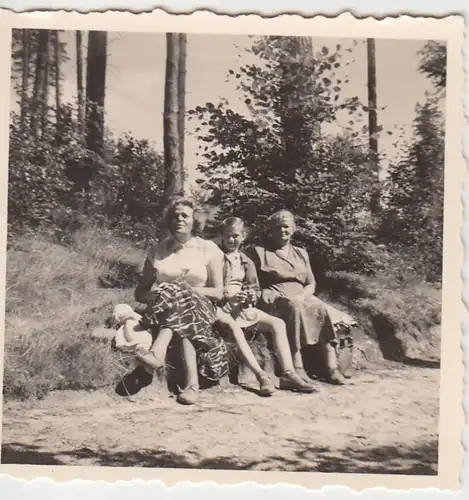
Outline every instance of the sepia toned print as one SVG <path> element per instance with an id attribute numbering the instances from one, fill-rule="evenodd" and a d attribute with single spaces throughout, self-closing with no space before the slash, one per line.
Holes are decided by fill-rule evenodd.
<path id="1" fill-rule="evenodd" d="M 210 479 L 223 483 L 244 480 L 320 485 L 457 488 L 462 454 L 462 362 L 460 346 L 462 248 L 460 240 L 462 171 L 462 68 L 461 64 L 462 22 L 457 18 L 433 19 L 356 20 L 350 14 L 327 20 L 285 16 L 269 20 L 254 16 L 238 19 L 199 13 L 184 18 L 158 13 L 141 17 L 117 12 L 84 16 L 60 13 L 45 19 L 5 14 L 1 53 L 5 68 L 5 178 L 9 216 L 5 222 L 6 262 L 1 469 L 24 477 L 40 475 L 66 478 L 71 465 L 76 476 L 110 480 L 119 478 Z"/>

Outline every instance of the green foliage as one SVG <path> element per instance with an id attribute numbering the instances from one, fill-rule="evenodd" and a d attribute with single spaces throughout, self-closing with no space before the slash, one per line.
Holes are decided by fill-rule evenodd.
<path id="1" fill-rule="evenodd" d="M 112 163 L 99 170 L 94 180 L 94 201 L 93 206 L 100 214 L 107 227 L 116 230 L 121 235 L 136 241 L 152 239 L 158 237 L 157 222 L 163 208 L 164 199 L 163 194 L 163 181 L 164 177 L 162 157 L 151 146 L 147 140 L 136 139 L 126 134 L 117 140 L 113 154 Z"/>
<path id="2" fill-rule="evenodd" d="M 115 230 L 120 234 L 139 241 L 158 236 L 156 221 L 161 210 L 163 175 L 163 166 L 161 157 L 146 140 L 135 139 L 128 134 L 116 140 L 109 136 L 106 147 L 106 158 L 100 157 L 87 148 L 73 118 L 73 107 L 65 106 L 59 135 L 53 122 L 49 122 L 40 138 L 35 136 L 28 127 L 21 126 L 19 116 L 13 113 L 10 128 L 8 214 L 9 232 L 16 233 L 26 227 L 48 226 L 64 230 L 72 230 L 80 226 L 83 221 L 94 222 Z"/>
<path id="3" fill-rule="evenodd" d="M 341 82 L 334 71 L 341 65 L 340 45 L 332 55 L 324 46 L 320 53 L 313 55 L 307 43 L 295 37 L 264 37 L 255 41 L 251 51 L 259 57 L 259 63 L 241 67 L 238 72 L 229 71 L 239 82 L 250 117 L 233 111 L 225 100 L 216 105 L 209 103 L 189 111 L 189 115 L 200 120 L 201 124 L 197 129 L 200 141 L 205 144 L 201 152 L 203 160 L 198 169 L 205 175 L 200 182 L 202 188 L 210 194 L 209 202 L 219 208 L 219 218 L 235 212 L 258 230 L 264 227 L 265 218 L 278 208 L 287 207 L 297 214 L 302 229 L 298 236 L 316 256 L 329 266 L 355 267 L 352 245 L 357 245 L 356 230 L 368 231 L 367 226 L 372 222 L 368 214 L 373 171 L 365 137 L 346 131 L 330 137 L 321 133 L 321 124 L 334 121 L 338 113 L 346 111 L 352 115 L 361 107 L 358 99 L 340 100 Z"/>
<path id="4" fill-rule="evenodd" d="M 443 229 L 444 171 L 444 123 L 435 98 L 429 98 L 424 104 L 417 107 L 417 113 L 414 123 L 414 138 L 404 158 L 390 168 L 388 208 L 382 220 L 380 231 L 381 238 L 389 247 L 409 255 L 425 278 L 432 281 L 441 281 L 442 263 Z"/>
<path id="5" fill-rule="evenodd" d="M 55 135 L 49 128 L 41 139 L 32 135 L 29 129 L 21 128 L 18 115 L 13 115 L 10 127 L 9 166 L 8 218 L 9 230 L 13 231 L 25 225 L 34 227 L 40 224 L 56 222 L 58 218 L 66 217 L 69 213 L 66 208 L 70 205 L 69 194 L 72 190 L 73 184 L 67 177 L 68 161 L 66 150 L 58 150 L 55 146 Z M 76 156 L 79 151 L 73 151 Z"/>
<path id="6" fill-rule="evenodd" d="M 441 42 L 433 41 L 429 41 L 420 52 L 421 60 L 419 67 L 419 71 L 430 77 L 433 81 L 439 92 L 444 92 L 446 85 L 446 77 L 447 55 L 446 44 Z"/>

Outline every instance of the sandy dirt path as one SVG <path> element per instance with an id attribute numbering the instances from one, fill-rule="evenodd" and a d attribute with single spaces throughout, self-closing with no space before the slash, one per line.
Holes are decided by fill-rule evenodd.
<path id="1" fill-rule="evenodd" d="M 8 402 L 4 404 L 2 463 L 13 463 L 163 467 L 184 467 L 265 470 L 418 474 L 437 474 L 437 462 L 439 370 L 413 367 L 356 373 L 352 384 L 345 388 L 321 384 L 319 394 L 304 395 L 278 391 L 272 398 L 264 398 L 235 386 L 213 388 L 202 392 L 199 404 L 191 407 L 180 406 L 167 392 L 146 394 L 134 402 L 121 398 L 108 391 L 89 393 L 68 391 L 54 393 L 37 402 Z"/>

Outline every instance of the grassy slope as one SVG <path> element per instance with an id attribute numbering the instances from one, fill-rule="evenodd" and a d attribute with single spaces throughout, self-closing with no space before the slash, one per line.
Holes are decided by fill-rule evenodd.
<path id="1" fill-rule="evenodd" d="M 67 245 L 55 243 L 43 236 L 18 238 L 7 252 L 7 287 L 6 308 L 4 394 L 8 398 L 24 398 L 43 395 L 56 389 L 93 389 L 113 383 L 126 369 L 122 359 L 110 350 L 108 344 L 89 339 L 93 327 L 103 324 L 115 304 L 122 302 L 133 303 L 133 288 L 138 271 L 143 261 L 144 253 L 127 242 L 115 238 L 105 231 L 90 228 L 75 234 Z M 422 343 L 422 332 L 439 322 L 439 292 L 427 286 L 409 285 L 400 290 L 391 280 L 382 278 L 366 278 L 354 275 L 344 275 L 331 280 L 331 299 L 344 304 L 357 315 L 364 328 L 362 335 L 367 339 L 375 337 L 385 349 L 389 339 L 398 338 L 405 336 L 414 338 L 416 347 Z M 346 296 L 334 293 L 334 288 L 347 291 Z M 394 340 L 391 347 L 397 348 Z M 422 349 L 429 349 L 426 343 Z"/>
<path id="2" fill-rule="evenodd" d="M 91 328 L 102 323 L 117 302 L 133 302 L 132 287 L 122 288 L 124 280 L 122 273 L 135 274 L 144 259 L 142 252 L 102 231 L 90 229 L 76 234 L 67 246 L 55 244 L 40 237 L 21 237 L 7 253 L 7 275 L 4 391 L 6 397 L 20 397 L 39 396 L 55 389 L 90 389 L 104 385 L 115 379 L 122 370 L 118 359 L 106 344 L 89 340 Z M 114 284 L 121 288 L 111 288 Z"/>

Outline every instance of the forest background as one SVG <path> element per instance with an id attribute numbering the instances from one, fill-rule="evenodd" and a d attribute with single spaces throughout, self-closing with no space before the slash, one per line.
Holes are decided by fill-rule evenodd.
<path id="1" fill-rule="evenodd" d="M 319 40 L 303 37 L 243 37 L 230 42 L 233 55 L 226 72 L 227 87 L 220 86 L 211 101 L 188 106 L 188 73 L 204 79 L 202 55 L 210 60 L 210 52 L 191 56 L 191 44 L 200 44 L 200 35 L 155 35 L 155 45 L 164 63 L 164 80 L 154 90 L 164 96 L 162 117 L 147 109 L 142 121 L 154 120 L 160 139 L 154 143 L 147 138 L 111 129 L 108 118 L 119 110 L 119 102 L 107 102 L 109 75 L 120 69 L 110 64 L 114 41 L 135 35 L 100 32 L 62 32 L 47 30 L 15 30 L 12 38 L 12 103 L 9 156 L 7 302 L 4 395 L 15 397 L 39 396 L 53 389 L 97 387 L 114 381 L 120 369 L 106 346 L 91 346 L 85 332 L 100 322 L 116 299 L 128 299 L 143 259 L 143 249 L 160 237 L 159 217 L 164 206 L 173 195 L 184 192 L 208 208 L 208 236 L 214 236 L 217 223 L 229 214 L 243 217 L 252 229 L 251 242 L 261 235 L 266 217 L 278 208 L 289 207 L 298 217 L 297 241 L 308 249 L 318 282 L 318 291 L 359 317 L 365 338 L 374 340 L 384 358 L 400 361 L 439 358 L 439 343 L 434 330 L 440 323 L 442 259 L 444 165 L 444 105 L 446 81 L 446 47 L 438 41 L 422 42 L 416 52 L 414 72 L 393 75 L 404 86 L 394 92 L 405 93 L 406 82 L 418 74 L 429 84 L 412 111 L 380 108 L 379 49 L 387 40 Z M 353 81 L 363 81 L 366 91 L 350 95 Z M 357 71 L 352 58 L 362 55 L 364 72 Z M 386 115 L 396 116 L 395 126 L 389 124 Z M 405 114 L 406 125 L 398 121 Z"/>

